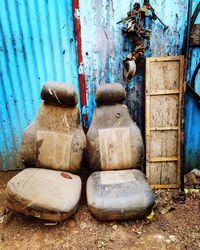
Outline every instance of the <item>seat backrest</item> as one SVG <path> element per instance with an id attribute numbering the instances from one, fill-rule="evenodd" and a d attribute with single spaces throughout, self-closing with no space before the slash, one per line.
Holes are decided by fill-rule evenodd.
<path id="1" fill-rule="evenodd" d="M 106 84 L 98 86 L 96 93 L 96 100 L 97 106 L 94 111 L 92 122 L 87 134 L 87 145 L 86 154 L 89 165 L 92 170 L 111 170 L 135 168 L 140 168 L 143 161 L 144 149 L 143 142 L 140 130 L 132 120 L 130 116 L 126 105 L 122 104 L 125 98 L 125 92 L 123 88 L 120 84 L 117 83 L 113 84 Z"/>
<path id="2" fill-rule="evenodd" d="M 43 100 L 41 104 L 37 115 L 34 121 L 27 128 L 23 135 L 20 151 L 21 157 L 23 162 L 26 167 L 38 167 L 52 169 L 75 172 L 80 168 L 83 151 L 86 146 L 86 141 L 84 132 L 80 124 L 78 107 L 77 106 L 77 96 L 73 87 L 68 84 L 53 82 L 47 82 L 43 87 L 41 91 L 41 97 Z"/>

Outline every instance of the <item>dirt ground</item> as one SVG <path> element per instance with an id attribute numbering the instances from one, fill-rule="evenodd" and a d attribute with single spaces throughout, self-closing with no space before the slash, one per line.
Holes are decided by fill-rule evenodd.
<path id="1" fill-rule="evenodd" d="M 155 190 L 156 202 L 154 210 L 155 214 L 151 220 L 144 220 L 117 222 L 99 222 L 93 218 L 88 209 L 86 204 L 84 187 L 80 205 L 76 214 L 67 221 L 60 223 L 50 223 L 13 212 L 8 212 L 6 209 L 5 189 L 7 181 L 18 172 L 1 172 L 0 178 L 0 249 L 6 250 L 7 249 L 74 249 L 115 249 L 151 250 L 180 249 L 195 250 L 200 249 L 200 193 L 188 192 L 186 195 L 186 200 L 184 204 L 176 203 L 173 198 L 178 196 L 178 190 Z M 87 176 L 85 174 L 82 179 L 86 180 Z"/>

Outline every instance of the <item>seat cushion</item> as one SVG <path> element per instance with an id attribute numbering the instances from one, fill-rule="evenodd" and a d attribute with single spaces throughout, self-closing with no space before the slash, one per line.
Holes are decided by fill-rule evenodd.
<path id="1" fill-rule="evenodd" d="M 23 135 L 20 150 L 20 154 L 23 164 L 27 167 L 34 167 L 45 168 L 55 170 L 67 171 L 72 172 L 76 172 L 80 169 L 83 151 L 86 146 L 86 138 L 82 128 L 79 121 L 79 116 L 78 107 L 71 108 L 67 108 L 44 103 L 42 103 L 39 109 L 39 111 L 35 119 L 27 128 Z"/>
<path id="2" fill-rule="evenodd" d="M 122 85 L 118 83 L 114 83 L 110 84 L 102 84 L 98 86 L 96 93 L 95 102 L 96 100 L 97 105 L 108 105 L 116 103 L 122 103 L 125 99 L 125 91 Z"/>
<path id="3" fill-rule="evenodd" d="M 41 92 L 41 99 L 42 99 L 48 103 L 52 103 L 58 105 L 68 107 L 75 107 L 78 102 L 77 95 L 75 90 L 74 87 L 69 84 L 65 83 L 56 82 L 52 81 L 47 81 L 43 86 Z"/>
<path id="4" fill-rule="evenodd" d="M 87 133 L 87 141 L 86 154 L 88 165 L 92 171 L 111 170 L 136 169 L 140 169 L 142 165 L 143 161 L 144 153 L 144 149 L 142 136 L 140 131 L 136 124 L 132 121 L 130 116 L 128 110 L 127 106 L 122 104 L 116 104 L 114 105 L 106 105 L 95 108 L 91 124 L 89 129 Z"/>
<path id="5" fill-rule="evenodd" d="M 54 221 L 62 221 L 64 220 L 74 213 L 77 208 L 80 199 L 81 193 L 81 181 L 80 177 L 66 172 L 43 169 L 29 168 L 24 170 L 11 179 L 8 183 L 7 188 L 7 204 L 9 208 L 27 215 L 31 215 L 42 219 Z"/>
<path id="6" fill-rule="evenodd" d="M 144 217 L 150 213 L 154 204 L 154 197 L 153 193 L 148 184 L 143 173 L 136 169 L 132 170 L 103 171 L 101 171 L 92 173 L 88 179 L 87 184 L 87 201 L 89 208 L 91 212 L 97 219 L 102 220 L 114 220 L 135 219 L 139 218 Z"/>

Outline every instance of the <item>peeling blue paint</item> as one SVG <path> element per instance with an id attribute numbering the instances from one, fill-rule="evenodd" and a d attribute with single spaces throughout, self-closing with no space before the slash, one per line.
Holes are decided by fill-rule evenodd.
<path id="1" fill-rule="evenodd" d="M 108 0 L 100 1 L 84 1 L 79 1 L 80 7 L 80 16 L 81 24 L 83 58 L 85 78 L 87 86 L 87 97 L 89 117 L 89 121 L 91 121 L 93 110 L 95 106 L 95 90 L 94 86 L 97 86 L 105 82 L 114 82 L 122 80 L 122 68 L 121 61 L 124 55 L 123 48 L 123 39 L 119 25 L 116 24 L 126 13 L 130 6 L 129 1 L 124 1 L 122 5 L 120 1 L 106 1 Z"/>
<path id="2" fill-rule="evenodd" d="M 193 95 L 189 92 L 188 91 L 186 95 L 185 110 L 185 161 L 186 171 L 189 171 L 195 168 L 199 168 L 200 170 L 200 110 L 198 107 Z M 187 79 L 189 83 L 191 82 L 191 78 L 196 66 L 200 59 L 200 49 L 197 47 L 193 48 L 190 48 L 191 58 L 188 69 Z M 200 72 L 199 72 L 196 78 L 196 90 L 200 95 Z M 194 2 L 193 0 L 193 13 L 199 1 L 195 0 Z M 200 24 L 200 14 L 199 14 L 195 22 L 196 24 Z"/>
<path id="3" fill-rule="evenodd" d="M 107 82 L 119 82 L 125 86 L 127 94 L 126 102 L 129 108 L 130 113 L 134 121 L 136 121 L 141 130 L 144 131 L 144 67 L 141 65 L 138 66 L 136 76 L 126 85 L 123 78 L 122 60 L 131 50 L 131 45 L 128 41 L 124 41 L 120 28 L 120 26 L 115 23 L 125 17 L 131 6 L 136 1 L 108 0 L 86 0 L 88 1 L 80 0 L 80 17 L 82 25 L 82 40 L 84 71 L 87 89 L 88 117 L 91 122 L 93 110 L 95 106 L 95 94 L 91 89 L 100 84 Z M 181 55 L 185 29 L 187 21 L 187 11 L 188 1 L 182 0 L 170 1 L 160 0 L 162 1 L 151 0 L 150 3 L 154 7 L 157 14 L 169 28 L 164 33 L 162 26 L 158 20 L 149 22 L 147 19 L 148 27 L 152 32 L 149 49 L 145 53 L 145 57 L 156 56 Z M 186 101 L 186 126 L 185 133 L 186 141 L 185 145 L 186 151 L 186 165 L 189 165 L 189 168 L 200 167 L 198 158 L 200 153 L 199 139 L 200 131 L 200 122 L 199 111 L 196 107 L 192 97 L 188 95 Z M 199 58 L 199 48 L 192 49 L 192 58 L 188 73 L 188 79 L 190 79 Z M 195 0 L 193 3 L 193 12 L 198 2 L 198 0 Z M 198 86 L 197 88 L 200 92 L 199 76 L 197 78 Z M 137 1 L 142 5 L 143 1 Z M 191 135 L 191 129 L 193 129 L 193 135 Z M 191 142 L 195 139 L 195 143 Z"/>
<path id="4" fill-rule="evenodd" d="M 200 169 L 200 108 L 198 108 L 197 104 L 194 97 L 191 92 L 187 92 L 186 96 L 185 107 L 185 162 L 186 170 L 187 172 L 195 168 Z M 198 47 L 193 47 L 195 48 L 190 48 L 191 58 L 188 69 L 187 79 L 189 83 L 191 82 L 191 78 L 195 69 L 197 65 L 200 60 L 200 48 Z M 199 71 L 197 76 L 196 77 L 196 90 L 199 95 L 200 95 L 200 71 Z M 193 13 L 199 1 L 195 0 L 194 2 L 193 0 Z M 199 14 L 195 22 L 196 24 L 200 24 L 200 14 Z"/>
<path id="5" fill-rule="evenodd" d="M 90 121 L 91 119 L 95 104 L 94 93 L 90 92 L 91 83 L 97 85 L 101 84 L 105 82 L 110 83 L 118 81 L 124 85 L 122 60 L 131 50 L 131 44 L 123 38 L 120 27 L 122 27 L 116 23 L 124 17 L 125 17 L 130 8 L 133 4 L 133 1 L 125 1 L 107 0 L 101 1 L 95 0 L 90 0 L 86 1 L 80 0 L 80 17 L 82 25 L 82 44 L 83 52 L 84 72 L 86 77 L 87 93 L 87 97 Z M 156 12 L 169 27 L 167 31 L 163 32 L 163 28 L 158 20 L 149 22 L 149 27 L 152 31 L 150 46 L 144 55 L 151 56 L 180 55 L 181 52 L 187 16 L 187 1 L 171 1 L 168 3 L 165 1 L 155 1 L 156 0 L 150 2 L 155 9 Z M 144 97 L 143 93 L 133 94 L 133 91 L 142 91 L 145 89 L 141 86 L 137 86 L 144 83 L 144 69 L 137 68 L 137 75 L 130 81 L 127 88 L 127 102 L 132 118 L 137 122 L 142 130 L 144 126 L 143 117 L 144 109 Z M 144 1 L 140 0 L 140 4 L 142 5 Z M 135 110 L 139 108 L 141 110 Z"/>
<path id="6" fill-rule="evenodd" d="M 200 110 L 198 107 L 193 95 L 189 92 L 187 92 L 186 98 L 186 102 L 185 129 L 185 161 L 186 171 L 189 171 L 195 168 L 200 169 L 200 118 Z"/>
<path id="7" fill-rule="evenodd" d="M 39 92 L 42 84 L 47 80 L 65 81 L 74 85 L 79 95 L 78 75 L 75 40 L 73 25 L 72 0 L 54 0 L 48 1 L 42 0 L 14 0 L 10 1 L 0 0 L 0 85 L 0 124 L 1 128 L 0 139 L 0 163 L 2 162 L 0 169 L 6 170 L 16 168 L 17 164 L 19 146 L 22 134 L 24 130 L 34 117 L 40 102 Z M 120 27 L 116 23 L 126 15 L 134 1 L 110 0 L 79 0 L 84 70 L 87 92 L 87 110 L 89 121 L 91 121 L 95 103 L 95 96 L 96 86 L 105 82 L 120 82 L 126 88 L 127 94 L 126 101 L 133 119 L 144 131 L 144 68 L 142 64 L 138 66 L 136 76 L 126 85 L 123 78 L 122 60 L 131 51 L 132 45 L 123 38 Z M 170 28 L 164 32 L 159 20 L 153 21 L 147 21 L 148 26 L 152 31 L 149 49 L 145 53 L 146 57 L 153 56 L 180 55 L 182 47 L 187 18 L 187 8 L 188 0 L 161 1 L 151 0 L 150 2 L 158 15 Z M 186 162 L 187 170 L 199 166 L 200 142 L 200 113 L 193 96 L 188 93 L 186 98 L 185 135 Z M 200 57 L 200 48 L 195 48 L 190 51 L 192 55 L 188 73 L 188 81 L 190 82 L 191 76 Z M 197 90 L 200 94 L 199 73 L 197 77 Z M 193 0 L 193 11 L 199 1 Z M 200 24 L 200 15 L 195 22 Z M 140 4 L 143 5 L 143 0 L 139 0 Z"/>

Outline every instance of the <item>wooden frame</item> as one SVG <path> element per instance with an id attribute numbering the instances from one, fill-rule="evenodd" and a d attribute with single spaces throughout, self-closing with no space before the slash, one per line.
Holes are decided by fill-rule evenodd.
<path id="1" fill-rule="evenodd" d="M 184 61 L 184 56 L 170 56 L 168 57 L 152 57 L 146 59 L 146 72 L 145 95 L 145 129 L 146 151 L 146 175 L 152 188 L 178 188 L 180 184 L 180 152 L 181 148 L 180 145 L 181 123 L 181 109 L 183 85 Z"/>

